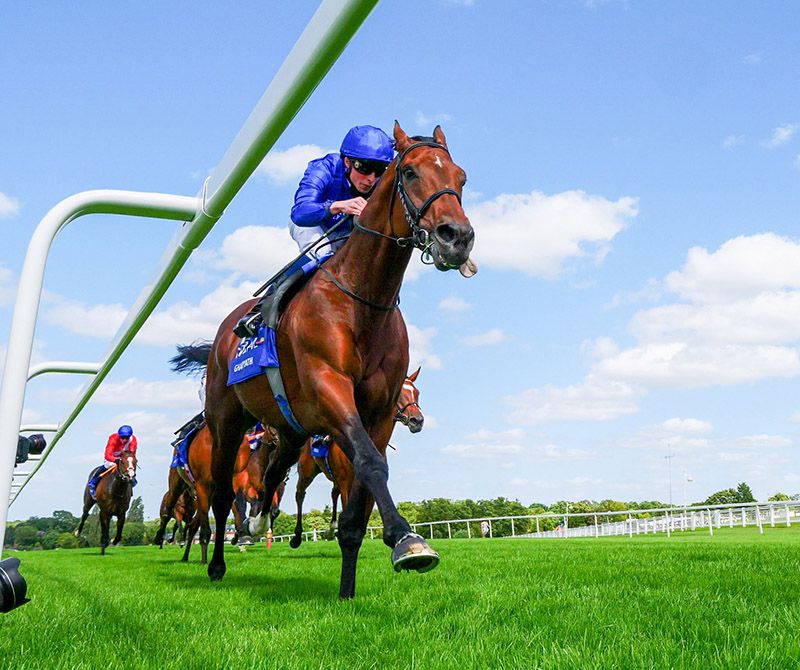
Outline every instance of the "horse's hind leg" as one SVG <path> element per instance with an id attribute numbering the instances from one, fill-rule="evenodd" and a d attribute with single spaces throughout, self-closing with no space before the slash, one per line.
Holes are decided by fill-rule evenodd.
<path id="1" fill-rule="evenodd" d="M 75 532 L 75 536 L 79 538 L 84 526 L 84 525 L 89 515 L 91 509 L 95 503 L 94 499 L 88 494 L 88 487 L 84 493 L 84 505 L 82 514 L 79 525 Z"/>
<path id="2" fill-rule="evenodd" d="M 296 524 L 294 534 L 289 543 L 291 548 L 296 549 L 302 544 L 303 522 L 302 509 L 307 488 L 312 482 L 318 471 L 314 462 L 314 468 L 310 476 L 302 470 L 303 463 L 301 458 L 301 462 L 298 465 L 298 481 L 296 491 L 296 501 L 297 509 Z"/>
<path id="3" fill-rule="evenodd" d="M 190 552 L 194 538 L 199 526 L 199 509 L 195 514 L 191 521 L 186 524 L 186 536 L 185 534 L 186 543 L 184 553 L 181 559 L 181 562 L 188 562 Z"/>
<path id="4" fill-rule="evenodd" d="M 226 569 L 224 557 L 225 529 L 234 496 L 232 482 L 233 470 L 239 446 L 246 430 L 243 412 L 237 397 L 229 395 L 227 400 L 214 404 L 214 414 L 208 417 L 208 423 L 212 436 L 212 477 L 214 481 L 212 504 L 215 520 L 215 538 L 213 554 L 208 567 L 208 575 L 212 582 L 223 579 Z"/>
<path id="5" fill-rule="evenodd" d="M 209 507 L 208 492 L 205 485 L 198 481 L 196 486 L 197 498 L 197 511 L 195 517 L 196 524 L 199 529 L 200 534 L 199 538 L 201 550 L 201 564 L 205 565 L 208 561 L 208 546 L 211 535 L 208 512 Z M 227 513 L 224 518 L 227 520 Z"/>

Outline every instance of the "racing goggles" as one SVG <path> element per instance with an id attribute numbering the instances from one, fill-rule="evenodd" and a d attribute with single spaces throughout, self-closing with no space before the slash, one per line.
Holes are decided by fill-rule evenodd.
<path id="1" fill-rule="evenodd" d="M 366 176 L 374 173 L 376 177 L 381 177 L 389 165 L 383 162 L 356 158 L 352 158 L 350 161 L 351 166 L 359 173 Z"/>

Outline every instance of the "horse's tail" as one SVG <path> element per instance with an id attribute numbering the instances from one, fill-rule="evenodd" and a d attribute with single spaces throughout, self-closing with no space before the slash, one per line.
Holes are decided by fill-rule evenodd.
<path id="1" fill-rule="evenodd" d="M 204 370 L 207 366 L 212 346 L 211 342 L 202 340 L 198 340 L 193 343 L 188 345 L 178 345 L 177 348 L 178 353 L 170 359 L 171 369 L 176 372 L 191 374 L 199 373 Z"/>

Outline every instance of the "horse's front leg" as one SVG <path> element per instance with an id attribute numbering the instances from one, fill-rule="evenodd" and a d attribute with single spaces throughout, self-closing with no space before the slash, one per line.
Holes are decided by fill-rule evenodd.
<path id="1" fill-rule="evenodd" d="M 289 543 L 291 548 L 296 549 L 302 544 L 303 523 L 302 510 L 307 488 L 312 482 L 318 472 L 315 462 L 311 459 L 312 466 L 308 464 L 304 451 L 298 464 L 298 480 L 296 490 L 296 504 L 297 508 L 296 523 L 294 534 Z M 311 472 L 307 472 L 310 468 Z"/>
<path id="2" fill-rule="evenodd" d="M 123 530 L 126 518 L 126 512 L 117 515 L 117 527 L 115 537 L 111 544 L 116 547 L 120 542 L 122 538 Z"/>
<path id="3" fill-rule="evenodd" d="M 433 568 L 438 564 L 439 556 L 427 544 L 422 537 L 412 532 L 409 524 L 399 513 L 388 490 L 388 466 L 372 438 L 363 425 L 354 401 L 353 387 L 347 378 L 333 375 L 317 375 L 317 396 L 321 401 L 325 424 L 330 428 L 331 434 L 353 464 L 355 478 L 370 492 L 378 507 L 384 527 L 384 543 L 392 549 L 392 563 L 395 570 L 410 569 L 422 572 Z M 362 520 L 354 521 L 363 511 L 363 504 L 348 515 L 349 501 L 339 522 L 339 542 L 343 552 L 343 562 L 356 561 L 363 533 L 360 529 Z M 390 415 L 373 429 L 373 437 L 383 448 L 387 444 L 393 427 L 392 419 Z M 348 528 L 344 530 L 346 519 Z"/>
<path id="4" fill-rule="evenodd" d="M 109 528 L 111 516 L 107 511 L 101 510 L 99 518 L 101 533 L 101 539 L 100 543 L 101 547 L 101 555 L 104 555 L 106 549 L 109 544 Z"/>

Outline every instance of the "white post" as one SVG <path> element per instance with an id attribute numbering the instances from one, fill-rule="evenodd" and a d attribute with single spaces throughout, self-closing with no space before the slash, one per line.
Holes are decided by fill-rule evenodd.
<path id="1" fill-rule="evenodd" d="M 540 527 L 539 518 L 537 515 L 536 520 L 536 530 L 537 534 L 540 533 Z"/>
<path id="2" fill-rule="evenodd" d="M 746 527 L 746 509 L 742 507 L 741 512 L 741 523 L 742 527 Z"/>
<path id="3" fill-rule="evenodd" d="M 448 539 L 452 539 L 451 529 L 451 525 L 449 521 L 447 523 Z"/>
<path id="4" fill-rule="evenodd" d="M 67 198 L 50 210 L 34 232 L 20 278 L 14 315 L 8 341 L 0 404 L 0 555 L 1 559 L 10 500 L 6 493 L 10 491 L 28 370 L 47 254 L 53 237 L 68 223 L 82 214 L 103 212 L 189 221 L 178 234 L 175 245 L 165 256 L 166 262 L 160 275 L 138 298 L 96 377 L 86 388 L 75 409 L 64 422 L 48 448 L 50 450 L 90 398 L 154 309 L 192 252 L 201 242 L 327 73 L 376 4 L 378 0 L 323 0 L 245 124 L 205 184 L 201 198 L 120 191 L 90 191 Z"/>
<path id="5" fill-rule="evenodd" d="M 786 527 L 790 527 L 791 526 L 790 515 L 789 506 L 787 505 L 785 506 L 786 516 Z"/>
<path id="6" fill-rule="evenodd" d="M 713 538 L 713 524 L 712 519 L 711 512 L 712 511 L 708 510 L 707 511 L 709 533 Z"/>
<path id="7" fill-rule="evenodd" d="M 493 539 L 493 531 L 492 522 L 490 518 L 488 521 L 489 531 L 489 535 L 490 539 Z"/>
<path id="8" fill-rule="evenodd" d="M 597 515 L 594 515 L 594 535 L 595 537 L 599 537 L 599 533 L 598 520 Z"/>
<path id="9" fill-rule="evenodd" d="M 629 513 L 627 522 L 628 524 L 628 532 L 629 538 L 632 538 L 633 534 L 633 525 L 632 518 Z"/>
<path id="10" fill-rule="evenodd" d="M 515 537 L 515 529 L 514 520 L 515 519 L 511 518 L 511 524 L 512 538 Z"/>
<path id="11" fill-rule="evenodd" d="M 471 539 L 471 535 L 470 522 L 467 522 L 467 529 L 468 539 Z"/>
<path id="12" fill-rule="evenodd" d="M 671 532 L 670 515 L 668 510 L 665 515 L 665 521 L 667 536 L 669 539 L 671 536 Z"/>
<path id="13" fill-rule="evenodd" d="M 775 526 L 775 515 L 774 506 L 770 504 L 769 509 L 769 516 L 770 526 L 774 528 Z"/>

